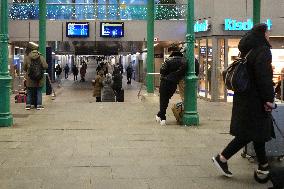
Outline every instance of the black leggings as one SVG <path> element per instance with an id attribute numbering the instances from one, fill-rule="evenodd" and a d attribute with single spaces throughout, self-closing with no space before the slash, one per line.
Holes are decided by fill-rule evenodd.
<path id="1" fill-rule="evenodd" d="M 252 141 L 248 140 L 243 140 L 239 138 L 235 137 L 227 146 L 223 151 L 221 154 L 228 160 L 242 148 L 250 142 Z M 256 155 L 257 158 L 259 163 L 260 164 L 262 165 L 267 163 L 268 161 L 266 155 L 265 146 L 265 142 L 253 142 L 254 148 Z"/>
<path id="2" fill-rule="evenodd" d="M 177 88 L 177 84 L 176 83 L 164 80 L 161 80 L 160 85 L 159 91 L 160 93 L 160 110 L 157 115 L 158 116 L 162 119 L 160 120 L 166 120 L 166 112 L 169 102 L 170 98 L 172 97 L 175 92 Z"/>

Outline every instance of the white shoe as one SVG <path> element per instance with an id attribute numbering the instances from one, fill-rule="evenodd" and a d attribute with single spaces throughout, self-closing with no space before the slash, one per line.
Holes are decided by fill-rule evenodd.
<path id="1" fill-rule="evenodd" d="M 156 115 L 155 117 L 156 121 L 156 122 L 160 123 L 161 122 L 161 118 L 160 117 Z"/>
<path id="2" fill-rule="evenodd" d="M 160 123 L 161 126 L 166 126 L 166 120 L 161 120 Z"/>

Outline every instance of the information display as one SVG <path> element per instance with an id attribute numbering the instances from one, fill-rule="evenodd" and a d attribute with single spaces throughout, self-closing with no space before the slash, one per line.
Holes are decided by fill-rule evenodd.
<path id="1" fill-rule="evenodd" d="M 89 23 L 87 22 L 67 22 L 66 25 L 66 36 L 69 37 L 89 37 Z"/>
<path id="2" fill-rule="evenodd" d="M 103 37 L 111 37 L 115 38 L 124 37 L 124 23 L 122 22 L 101 22 L 100 25 L 100 36 Z"/>

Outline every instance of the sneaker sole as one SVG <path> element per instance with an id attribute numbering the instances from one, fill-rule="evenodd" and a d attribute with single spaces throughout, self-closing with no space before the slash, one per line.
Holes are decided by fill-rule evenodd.
<path id="1" fill-rule="evenodd" d="M 212 157 L 212 160 L 214 164 L 221 173 L 225 176 L 229 178 L 233 177 L 233 175 L 225 173 L 218 163 L 216 159 L 214 158 L 216 157 Z"/>
<path id="2" fill-rule="evenodd" d="M 156 122 L 160 123 L 161 121 L 161 120 L 158 116 L 154 117 L 156 118 Z"/>

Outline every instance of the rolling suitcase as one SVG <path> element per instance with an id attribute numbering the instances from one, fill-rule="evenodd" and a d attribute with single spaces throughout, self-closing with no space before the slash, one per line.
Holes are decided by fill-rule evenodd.
<path id="1" fill-rule="evenodd" d="M 116 92 L 116 102 L 124 102 L 124 89 L 119 90 L 121 91 Z"/>
<path id="2" fill-rule="evenodd" d="M 277 109 L 273 110 L 272 113 L 273 122 L 276 138 L 274 138 L 268 142 L 266 144 L 266 155 L 269 157 L 275 157 L 279 159 L 279 160 L 283 160 L 284 154 L 284 135 L 283 137 L 284 131 L 284 105 L 283 103 L 281 104 L 277 104 Z M 242 157 L 246 157 L 251 158 L 255 157 L 255 155 L 254 148 L 252 143 L 249 143 L 247 146 L 246 145 L 242 154 Z"/>

